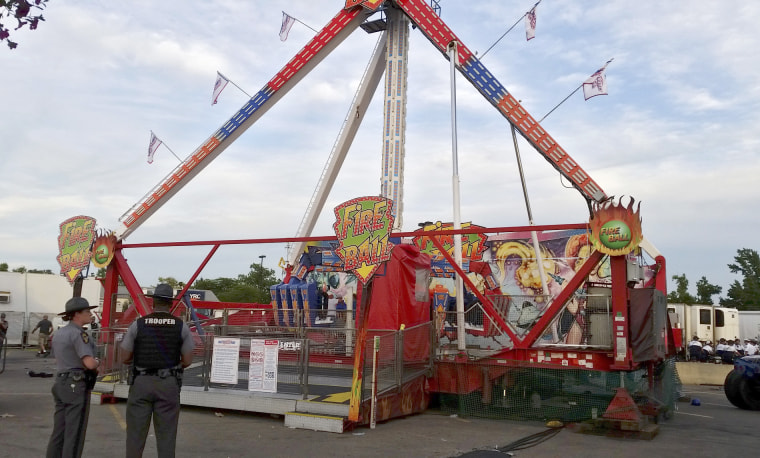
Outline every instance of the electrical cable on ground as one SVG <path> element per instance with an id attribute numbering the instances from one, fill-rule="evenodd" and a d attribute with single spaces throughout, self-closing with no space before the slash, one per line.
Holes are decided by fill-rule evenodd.
<path id="1" fill-rule="evenodd" d="M 489 458 L 499 456 L 513 456 L 513 451 L 521 450 L 529 448 L 539 444 L 553 437 L 559 433 L 565 425 L 552 427 L 548 429 L 517 440 L 504 446 L 493 449 L 487 449 L 475 450 L 458 456 L 461 458 L 465 457 L 470 458 Z"/>
<path id="2" fill-rule="evenodd" d="M 557 435 L 562 429 L 562 427 L 558 427 L 554 428 L 551 428 L 515 441 L 502 447 L 497 448 L 498 451 L 506 453 L 532 447 L 541 443 Z"/>

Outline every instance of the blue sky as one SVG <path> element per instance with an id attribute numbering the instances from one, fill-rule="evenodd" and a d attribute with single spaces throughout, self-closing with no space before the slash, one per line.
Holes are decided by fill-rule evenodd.
<path id="1" fill-rule="evenodd" d="M 151 129 L 181 158 L 189 155 L 248 99 L 230 84 L 214 107 L 209 103 L 217 69 L 253 95 L 314 35 L 306 26 L 295 24 L 286 43 L 278 39 L 282 9 L 318 30 L 342 7 L 343 1 L 132 1 L 127 9 L 107 1 L 51 1 L 37 32 L 19 31 L 17 50 L 0 49 L 2 120 L 0 134 L 3 177 L 0 183 L 0 261 L 15 267 L 60 270 L 56 262 L 58 223 L 79 213 L 97 218 L 99 227 L 117 229 L 118 218 L 177 165 L 175 157 L 163 146 L 150 166 L 145 159 Z M 579 91 L 541 124 L 609 195 L 629 195 L 641 202 L 644 235 L 667 257 L 668 276 L 685 273 L 693 288 L 702 275 L 725 289 L 737 278 L 726 268 L 740 248 L 758 249 L 760 148 L 760 66 L 753 50 L 760 48 L 760 4 L 746 1 L 691 2 L 545 0 L 538 6 L 536 38 L 527 43 L 521 23 L 483 58 L 484 65 L 539 120 L 609 58 L 615 57 L 607 71 L 609 94 L 584 101 Z M 280 102 L 126 240 L 130 243 L 280 237 L 294 236 L 378 36 L 357 30 Z M 417 30 L 411 32 L 405 174 L 404 229 L 412 231 L 421 220 L 452 220 L 448 63 Z M 486 226 L 514 226 L 528 223 L 507 122 L 459 75 L 457 82 L 462 219 Z M 443 18 L 469 49 L 483 54 L 534 2 L 440 0 Z M 554 169 L 524 141 L 520 145 L 535 224 L 587 222 L 586 204 L 578 192 L 564 187 Z M 382 106 L 376 96 L 327 202 L 328 209 L 351 198 L 379 193 Z M 129 250 L 126 254 L 140 282 L 148 286 L 164 275 L 186 280 L 207 254 L 207 249 Z M 263 253 L 265 266 L 273 268 L 286 249 L 280 245 L 222 248 L 201 275 L 207 278 L 243 274 Z M 315 235 L 330 235 L 333 214 L 328 210 L 319 219 Z"/>

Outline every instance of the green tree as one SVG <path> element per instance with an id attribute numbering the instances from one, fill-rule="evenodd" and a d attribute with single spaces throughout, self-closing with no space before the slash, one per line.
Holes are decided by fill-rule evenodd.
<path id="1" fill-rule="evenodd" d="M 12 269 L 12 272 L 19 273 L 26 273 L 27 271 L 27 269 L 23 266 Z"/>
<path id="2" fill-rule="evenodd" d="M 735 263 L 727 264 L 732 273 L 740 274 L 743 278 L 741 282 L 735 280 L 730 286 L 727 292 L 727 298 L 721 298 L 720 304 L 723 306 L 734 307 L 740 310 L 760 310 L 760 257 L 756 250 L 743 248 L 738 250 L 735 258 Z"/>
<path id="3" fill-rule="evenodd" d="M 681 303 L 689 305 L 696 303 L 696 298 L 688 292 L 688 288 L 689 282 L 684 273 L 680 275 L 673 275 L 672 278 L 676 283 L 676 291 L 671 291 L 668 295 L 668 302 L 673 303 Z"/>
<path id="4" fill-rule="evenodd" d="M 30 30 L 35 30 L 40 21 L 44 21 L 44 17 L 36 12 L 43 10 L 46 6 L 48 0 L 0 0 L 0 41 L 6 41 L 9 48 L 14 50 L 17 46 L 17 43 L 9 39 L 11 27 L 15 30 L 20 29 L 28 25 Z M 16 21 L 16 26 L 10 26 L 5 24 L 5 19 L 12 19 Z"/>
<path id="5" fill-rule="evenodd" d="M 48 269 L 30 269 L 26 272 L 31 273 L 36 273 L 49 274 L 53 274 L 52 270 Z"/>
<path id="6" fill-rule="evenodd" d="M 274 270 L 266 268 L 257 263 L 250 264 L 250 271 L 246 274 L 241 274 L 236 278 L 198 279 L 193 284 L 193 289 L 201 289 L 213 291 L 220 301 L 227 302 L 260 303 L 267 303 L 271 302 L 269 289 L 271 285 L 277 284 L 280 281 L 275 277 Z"/>
<path id="7" fill-rule="evenodd" d="M 717 285 L 710 284 L 704 275 L 696 284 L 697 291 L 697 295 L 696 299 L 697 303 L 702 304 L 707 304 L 712 305 L 714 304 L 712 296 L 720 294 L 722 291 L 722 287 Z"/>
<path id="8" fill-rule="evenodd" d="M 0 263 L 0 272 L 8 272 L 9 267 L 7 263 L 3 262 L 4 263 Z"/>
<path id="9" fill-rule="evenodd" d="M 164 283 L 169 284 L 172 288 L 177 289 L 181 289 L 184 285 L 184 283 L 180 282 L 173 277 L 158 277 L 158 283 Z"/>
<path id="10" fill-rule="evenodd" d="M 101 279 L 105 279 L 107 272 L 107 268 L 103 267 L 102 267 L 100 268 L 99 268 L 95 276 L 96 278 Z"/>

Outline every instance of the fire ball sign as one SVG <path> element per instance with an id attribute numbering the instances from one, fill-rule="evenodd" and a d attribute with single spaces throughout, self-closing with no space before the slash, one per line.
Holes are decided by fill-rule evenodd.
<path id="1" fill-rule="evenodd" d="M 394 220 L 392 213 L 393 201 L 382 197 L 368 196 L 350 200 L 336 207 L 334 211 L 336 218 L 333 228 L 340 243 L 337 253 L 344 263 L 345 270 L 354 272 L 365 283 L 374 273 L 380 264 L 390 259 L 393 246 L 389 239 Z"/>
<path id="2" fill-rule="evenodd" d="M 594 205 L 594 211 L 590 221 L 591 235 L 590 239 L 596 249 L 606 254 L 614 256 L 624 255 L 636 249 L 643 238 L 639 205 L 634 212 L 633 206 L 635 202 L 632 197 L 627 206 L 623 205 L 621 197 L 617 204 L 613 199 Z"/>
<path id="3" fill-rule="evenodd" d="M 91 258 L 91 248 L 95 232 L 96 219 L 85 216 L 77 216 L 68 219 L 60 224 L 60 233 L 58 237 L 59 253 L 57 259 L 61 268 L 61 273 L 64 274 L 70 283 L 74 282 L 82 270 L 89 266 Z"/>

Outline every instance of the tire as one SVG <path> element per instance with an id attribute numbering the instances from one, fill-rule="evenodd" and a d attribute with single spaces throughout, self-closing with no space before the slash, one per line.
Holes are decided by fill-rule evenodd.
<path id="1" fill-rule="evenodd" d="M 724 391 L 728 400 L 735 406 L 741 409 L 750 410 L 749 404 L 745 402 L 745 400 L 741 392 L 742 381 L 745 380 L 743 376 L 735 370 L 731 370 L 724 381 Z"/>
<path id="2" fill-rule="evenodd" d="M 739 392 L 745 404 L 747 405 L 749 410 L 760 410 L 760 384 L 758 381 L 749 379 L 745 377 L 742 377 L 738 384 L 739 388 Z"/>

